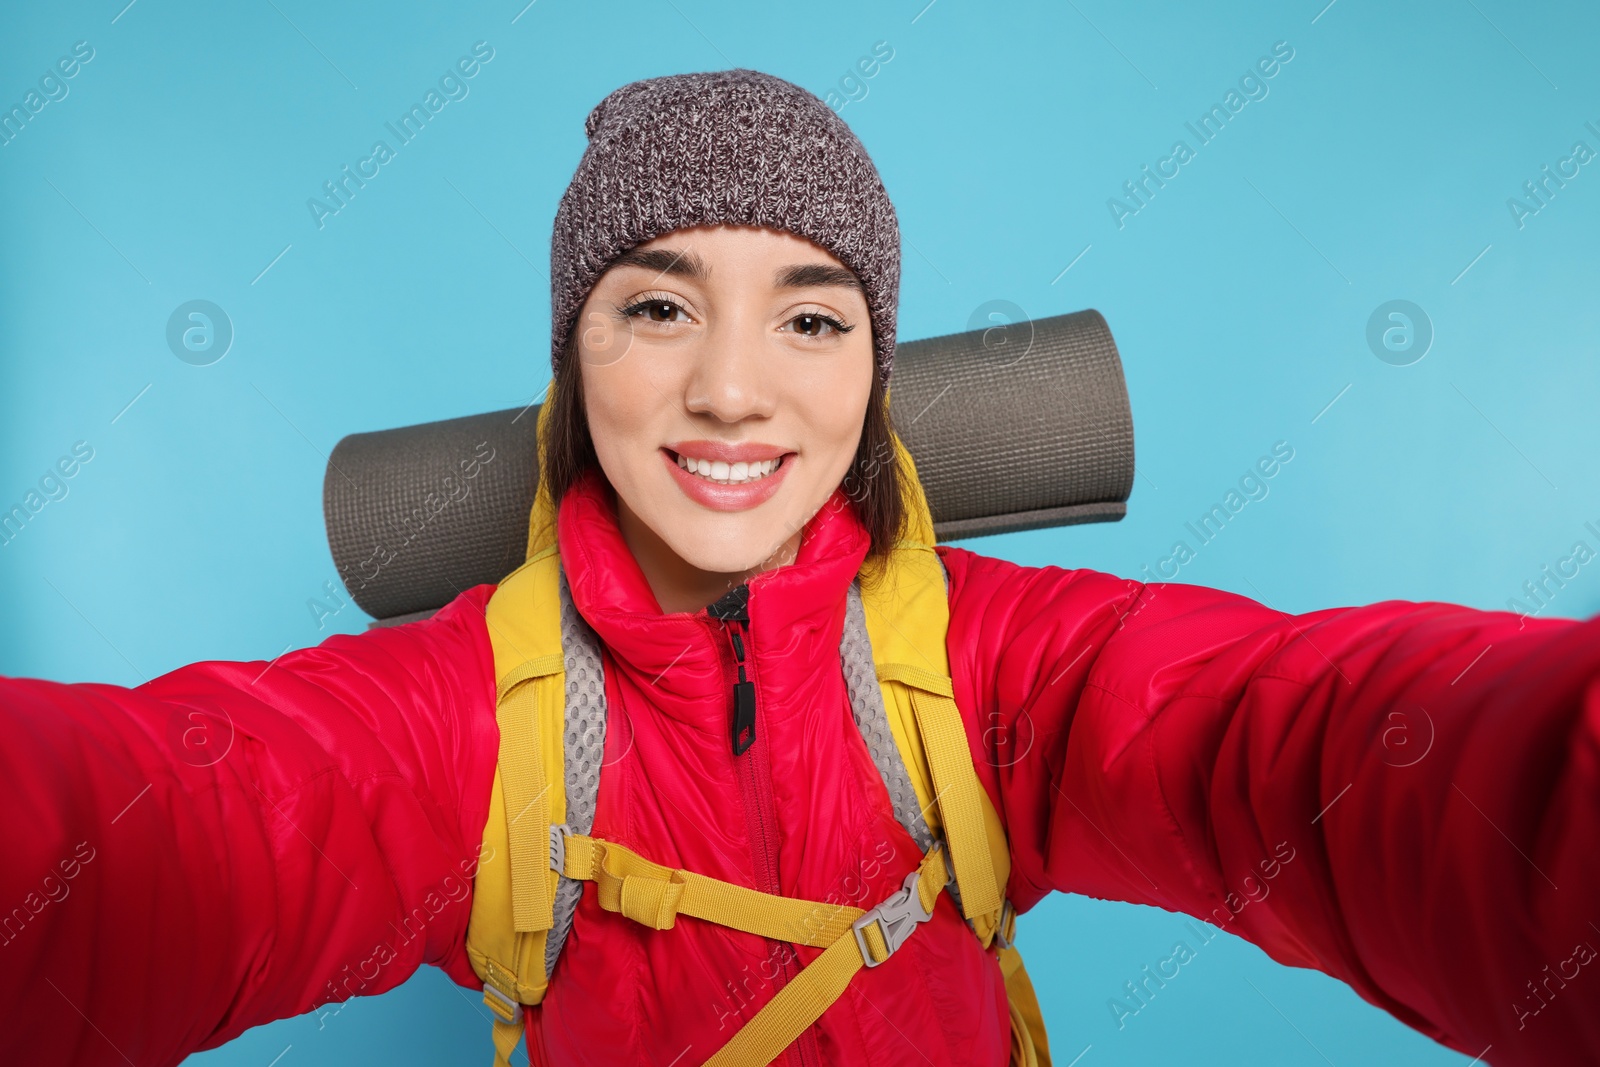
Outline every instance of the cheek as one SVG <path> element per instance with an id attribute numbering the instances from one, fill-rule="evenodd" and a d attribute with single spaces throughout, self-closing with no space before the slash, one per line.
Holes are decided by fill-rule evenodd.
<path id="1" fill-rule="evenodd" d="M 828 456 L 835 475 L 834 483 L 843 478 L 854 461 L 862 432 L 865 413 L 865 404 L 842 399 L 831 407 L 814 423 L 816 436 L 823 452 Z"/>
<path id="2" fill-rule="evenodd" d="M 625 361 L 615 364 L 583 367 L 585 411 L 596 453 L 609 480 L 616 486 L 639 480 L 642 462 L 655 460 L 653 446 L 661 439 L 659 423 L 664 402 L 661 391 L 652 382 Z"/>
<path id="3" fill-rule="evenodd" d="M 847 369 L 840 367 L 794 391 L 789 398 L 805 427 L 802 447 L 808 447 L 820 467 L 825 467 L 833 484 L 828 486 L 829 492 L 847 473 L 857 451 L 871 389 L 873 368 L 864 374 L 858 365 Z"/>

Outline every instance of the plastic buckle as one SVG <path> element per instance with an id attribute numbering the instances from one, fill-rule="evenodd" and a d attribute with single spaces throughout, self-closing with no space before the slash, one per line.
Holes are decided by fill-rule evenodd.
<path id="1" fill-rule="evenodd" d="M 851 925 L 866 967 L 873 967 L 884 961 L 874 959 L 863 933 L 863 929 L 874 922 L 878 923 L 890 957 L 905 942 L 918 924 L 929 921 L 933 913 L 923 909 L 917 890 L 921 872 L 919 868 L 907 875 L 900 890 L 863 915 Z"/>
<path id="2" fill-rule="evenodd" d="M 503 1021 L 515 1025 L 522 1021 L 522 1005 L 487 981 L 484 985 L 485 1002 Z"/>
<path id="3" fill-rule="evenodd" d="M 558 873 L 564 875 L 565 855 L 565 838 L 573 833 L 568 823 L 550 825 L 550 868 Z"/>
<path id="4" fill-rule="evenodd" d="M 1013 924 L 1015 919 L 1015 910 L 1009 898 L 1003 901 L 993 940 L 994 945 L 1003 951 L 1009 949 L 1013 946 L 1013 942 L 1004 932 L 1007 928 L 1008 914 Z"/>

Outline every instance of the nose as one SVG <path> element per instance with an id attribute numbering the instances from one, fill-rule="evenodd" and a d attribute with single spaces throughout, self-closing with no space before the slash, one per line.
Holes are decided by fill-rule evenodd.
<path id="1" fill-rule="evenodd" d="M 771 378 L 772 361 L 767 356 L 760 326 L 750 319 L 725 319 L 709 328 L 693 357 L 693 365 L 685 383 L 684 406 L 693 414 L 710 416 L 723 423 L 736 424 L 746 419 L 771 417 L 775 409 L 777 385 Z"/>

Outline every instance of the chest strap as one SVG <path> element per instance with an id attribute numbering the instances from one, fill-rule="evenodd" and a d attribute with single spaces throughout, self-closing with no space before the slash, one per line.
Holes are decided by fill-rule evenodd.
<path id="1" fill-rule="evenodd" d="M 824 949 L 705 1063 L 705 1067 L 746 1067 L 769 1064 L 838 999 L 859 969 L 881 965 L 932 915 L 939 894 L 955 878 L 943 843 L 936 842 L 893 895 L 872 909 L 777 896 L 684 870 L 662 866 L 615 842 L 570 833 L 563 824 L 551 827 L 550 868 L 569 878 L 596 882 L 600 907 L 657 930 L 672 929 L 679 913 L 759 936 Z"/>

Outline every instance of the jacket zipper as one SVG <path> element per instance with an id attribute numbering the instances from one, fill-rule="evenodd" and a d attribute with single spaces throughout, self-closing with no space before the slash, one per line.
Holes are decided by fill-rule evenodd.
<path id="1" fill-rule="evenodd" d="M 740 789 L 743 810 L 752 847 L 752 854 L 758 888 L 767 893 L 779 894 L 777 824 L 774 810 L 768 742 L 765 730 L 758 728 L 755 687 L 747 672 L 753 668 L 753 655 L 747 657 L 750 620 L 748 584 L 742 583 L 705 609 L 711 619 L 720 621 L 728 638 L 732 657 L 730 745 L 734 773 Z M 784 965 L 774 979 L 775 993 L 799 972 L 799 961 L 791 943 L 768 939 L 769 952 L 780 953 Z M 792 1046 L 801 1067 L 820 1067 L 822 1062 L 814 1031 L 808 1026 Z"/>

